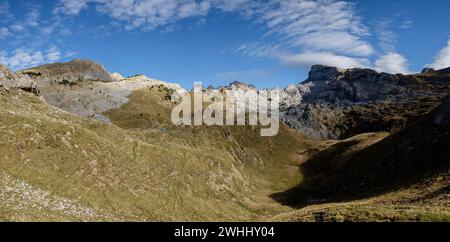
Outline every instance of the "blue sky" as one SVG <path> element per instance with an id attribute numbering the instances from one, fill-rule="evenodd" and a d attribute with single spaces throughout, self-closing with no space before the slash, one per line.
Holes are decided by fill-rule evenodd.
<path id="1" fill-rule="evenodd" d="M 324 64 L 342 67 L 365 67 L 393 73 L 417 72 L 427 65 L 437 68 L 450 67 L 450 1 L 444 0 L 417 1 L 411 0 L 363 0 L 357 1 L 309 0 L 126 0 L 0 0 L 0 62 L 15 70 L 46 63 L 81 58 L 91 59 L 103 64 L 110 72 L 118 72 L 125 76 L 141 73 L 156 79 L 179 83 L 188 88 L 192 86 L 194 81 L 201 81 L 206 85 L 223 85 L 235 80 L 252 83 L 261 88 L 275 86 L 282 87 L 305 80 L 309 69 L 312 64 Z"/>

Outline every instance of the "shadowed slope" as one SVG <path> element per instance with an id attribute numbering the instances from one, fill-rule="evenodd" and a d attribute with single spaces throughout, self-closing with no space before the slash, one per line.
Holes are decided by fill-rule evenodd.
<path id="1" fill-rule="evenodd" d="M 302 165 L 300 169 L 305 177 L 304 182 L 297 187 L 283 193 L 272 195 L 281 202 L 295 206 L 305 205 L 311 202 L 327 202 L 358 199 L 385 193 L 423 181 L 431 177 L 448 174 L 450 159 L 450 121 L 449 115 L 450 97 L 445 102 L 433 112 L 409 126 L 404 130 L 391 135 L 380 141 L 376 136 L 363 139 L 353 138 L 339 143 L 319 153 Z"/>

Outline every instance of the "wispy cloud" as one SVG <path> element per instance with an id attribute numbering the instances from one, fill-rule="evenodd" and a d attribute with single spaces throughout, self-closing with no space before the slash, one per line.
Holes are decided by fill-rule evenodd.
<path id="1" fill-rule="evenodd" d="M 4 64 L 11 68 L 15 70 L 22 69 L 42 64 L 56 61 L 60 59 L 60 53 L 58 49 L 52 47 L 45 51 L 35 51 L 30 49 L 20 48 L 15 50 L 11 53 L 7 53 L 6 51 L 0 51 L 0 63 Z"/>
<path id="2" fill-rule="evenodd" d="M 88 0 L 75 0 L 77 1 L 69 0 L 59 0 L 58 4 L 56 6 L 53 11 L 54 14 L 59 14 L 70 15 L 74 16 L 79 14 L 81 11 L 87 7 Z"/>
<path id="3" fill-rule="evenodd" d="M 78 15 L 81 11 L 87 8 L 89 4 L 95 4 L 96 11 L 107 15 L 114 19 L 121 21 L 125 24 L 124 28 L 127 30 L 132 30 L 140 28 L 144 30 L 152 30 L 158 27 L 167 25 L 178 21 L 184 19 L 192 17 L 204 16 L 209 12 L 211 1 L 207 0 L 202 1 L 192 0 L 111 0 L 81 0 L 77 1 L 67 0 L 60 0 L 54 10 L 54 14 L 60 14 L 72 16 Z"/>
<path id="4" fill-rule="evenodd" d="M 397 43 L 397 37 L 395 33 L 391 30 L 391 25 L 393 24 L 393 20 L 389 18 L 384 18 L 379 20 L 378 20 L 375 27 L 375 31 L 378 38 L 378 43 L 381 51 L 389 53 L 390 52 L 395 52 L 396 47 Z"/>
<path id="5" fill-rule="evenodd" d="M 0 63 L 4 64 L 14 70 L 26 68 L 32 66 L 58 61 L 65 58 L 66 55 L 62 53 L 58 45 L 63 44 L 62 38 L 67 37 L 60 34 L 64 29 L 68 29 L 60 18 L 50 16 L 42 16 L 43 6 L 36 2 L 31 2 L 20 5 L 24 10 L 24 14 L 20 16 L 16 16 L 12 15 L 9 3 L 8 1 L 0 1 L 0 15 L 9 16 L 9 17 L 1 19 L 0 24 L 5 25 L 4 27 L 0 26 L 0 40 L 4 41 L 0 49 Z"/>
<path id="6" fill-rule="evenodd" d="M 355 56 L 366 56 L 373 53 L 373 47 L 362 39 L 369 34 L 367 28 L 360 22 L 360 18 L 356 15 L 354 4 L 342 1 L 326 0 L 277 0 L 261 1 L 239 0 L 128 0 L 83 0 L 75 4 L 74 1 L 61 0 L 53 12 L 71 15 L 77 15 L 90 4 L 94 4 L 97 11 L 124 23 L 126 31 L 139 28 L 143 30 L 152 30 L 158 27 L 172 24 L 182 19 L 205 16 L 213 9 L 220 11 L 240 13 L 244 16 L 253 18 L 255 23 L 261 24 L 267 31 L 267 36 L 271 35 L 277 37 L 286 48 L 299 48 L 317 51 L 328 51 Z"/>
<path id="7" fill-rule="evenodd" d="M 279 60 L 280 60 L 287 65 L 299 68 L 305 69 L 309 68 L 313 64 L 320 64 L 324 65 L 335 66 L 343 68 L 361 68 L 371 66 L 370 61 L 366 58 L 362 58 L 350 57 L 342 55 L 338 55 L 330 52 L 303 52 L 299 54 L 282 54 L 278 55 Z"/>
<path id="8" fill-rule="evenodd" d="M 268 30 L 268 34 L 273 34 L 277 35 L 291 47 L 301 47 L 308 50 L 325 51 L 330 51 L 352 55 L 363 56 L 370 55 L 373 51 L 371 45 L 361 39 L 369 34 L 366 27 L 360 23 L 360 19 L 355 13 L 354 4 L 341 1 L 303 1 L 288 0 L 284 1 L 280 1 L 268 9 L 263 6 L 261 11 L 256 11 L 260 14 L 259 18 L 266 26 Z"/>
<path id="9" fill-rule="evenodd" d="M 46 60 L 50 61 L 48 62 L 53 62 L 57 61 L 61 59 L 61 55 L 62 55 L 58 47 L 54 46 L 51 46 L 45 53 Z"/>
<path id="10" fill-rule="evenodd" d="M 9 33 L 19 36 L 29 35 L 30 27 L 37 29 L 34 44 L 27 49 L 40 49 L 41 55 L 47 53 L 37 46 L 45 43 L 51 47 L 50 36 L 60 39 L 72 35 L 72 30 L 64 24 L 63 20 L 77 16 L 85 10 L 90 8 L 98 13 L 108 16 L 112 19 L 109 26 L 104 24 L 94 31 L 93 36 L 99 37 L 112 35 L 116 30 L 135 31 L 133 30 L 150 31 L 159 28 L 164 33 L 181 28 L 178 22 L 185 19 L 194 18 L 205 20 L 207 15 L 213 11 L 236 13 L 252 22 L 266 33 L 254 42 L 240 44 L 232 50 L 248 56 L 257 57 L 272 58 L 291 66 L 306 68 L 314 64 L 321 64 L 345 67 L 375 67 L 383 71 L 391 71 L 398 72 L 407 70 L 407 60 L 396 51 L 396 33 L 391 29 L 392 21 L 388 18 L 381 20 L 375 30 L 379 43 L 378 50 L 367 41 L 371 33 L 358 14 L 355 3 L 342 0 L 267 0 L 263 1 L 247 0 L 80 0 L 76 1 L 68 0 L 59 0 L 53 8 L 53 18 L 50 24 L 41 20 L 39 5 L 30 6 L 24 19 L 20 20 L 14 19 L 10 25 L 0 30 L 0 39 L 8 37 Z M 9 12 L 9 3 L 3 0 L 0 4 L 0 12 Z M 395 28 L 410 28 L 412 22 L 404 18 L 402 23 Z M 388 67 L 387 58 L 392 57 L 393 67 Z M 64 53 L 50 57 L 63 57 Z M 44 60 L 53 59 L 44 57 Z"/>
<path id="11" fill-rule="evenodd" d="M 362 67 L 368 63 L 367 57 L 374 53 L 374 48 L 364 39 L 370 35 L 367 27 L 361 23 L 361 19 L 356 13 L 355 4 L 342 1 L 307 1 L 284 0 L 286 1 L 272 1 L 268 4 L 253 5 L 251 13 L 256 19 L 256 23 L 262 24 L 267 31 L 265 37 L 275 37 L 274 41 L 261 41 L 257 43 L 246 43 L 235 49 L 239 49 L 245 54 L 250 56 L 269 57 L 280 59 L 283 63 L 302 68 L 308 68 L 314 64 L 320 64 L 347 67 Z"/>
<path id="12" fill-rule="evenodd" d="M 26 8 L 27 8 L 25 20 L 24 24 L 29 27 L 37 27 L 41 24 L 39 24 L 39 19 L 41 15 L 41 6 L 37 4 L 27 4 Z"/>
<path id="13" fill-rule="evenodd" d="M 403 21 L 402 21 L 398 27 L 398 28 L 403 29 L 411 29 L 413 25 L 414 22 L 410 20 L 405 20 Z"/>
<path id="14" fill-rule="evenodd" d="M 375 69 L 382 72 L 392 73 L 396 74 L 397 73 L 410 73 L 409 66 L 407 59 L 401 55 L 397 53 L 392 52 L 381 56 L 378 60 L 375 61 Z"/>

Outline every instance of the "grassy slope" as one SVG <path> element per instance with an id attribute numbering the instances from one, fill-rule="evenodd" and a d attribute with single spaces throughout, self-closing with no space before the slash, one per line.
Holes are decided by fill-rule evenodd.
<path id="1" fill-rule="evenodd" d="M 47 104 L 32 94 L 14 90 L 8 93 L 0 89 L 0 220 L 28 221 L 81 220 L 99 220 L 230 221 L 268 220 L 299 221 L 436 221 L 449 220 L 448 176 L 441 176 L 375 196 L 355 201 L 308 206 L 298 209 L 281 205 L 270 198 L 270 194 L 279 193 L 302 183 L 303 178 L 297 167 L 323 156 L 321 162 L 334 159 L 345 160 L 385 138 L 387 133 L 361 135 L 342 142 L 319 142 L 309 141 L 292 131 L 282 127 L 279 135 L 272 138 L 260 138 L 258 127 L 212 127 L 206 128 L 172 127 L 169 122 L 171 104 L 165 100 L 166 91 L 157 89 L 135 91 L 130 97 L 130 102 L 119 109 L 106 113 L 116 125 L 106 125 L 63 112 Z M 325 175 L 328 169 L 323 169 L 317 176 Z M 302 173 L 309 178 L 308 170 L 302 169 Z M 325 149 L 315 157 L 313 154 Z"/>
<path id="2" fill-rule="evenodd" d="M 226 128 L 219 127 L 203 128 L 154 128 L 153 124 L 147 127 L 138 121 L 118 122 L 119 125 L 130 125 L 126 130 L 114 125 L 106 125 L 69 114 L 50 106 L 31 94 L 20 91 L 6 92 L 0 89 L 0 166 L 2 177 L 7 184 L 25 184 L 19 194 L 30 194 L 31 198 L 13 195 L 19 188 L 15 185 L 0 192 L 6 199 L 0 199 L 0 219 L 5 220 L 161 220 L 169 221 L 178 220 L 260 220 L 290 209 L 279 205 L 267 197 L 270 193 L 283 190 L 299 182 L 301 178 L 297 172 L 291 172 L 296 150 L 307 149 L 312 145 L 293 132 L 283 128 L 278 137 L 261 139 L 257 128 L 240 127 Z M 148 97 L 153 100 L 158 94 L 158 90 L 143 90 L 135 93 L 131 98 L 131 105 L 140 105 L 135 99 Z M 131 112 L 139 115 L 127 114 L 128 105 L 117 111 L 121 117 L 127 116 L 131 119 L 144 117 L 131 106 Z M 155 113 L 168 111 L 159 105 L 169 105 L 159 98 L 158 105 L 145 107 L 146 112 Z M 61 207 L 57 201 L 66 199 L 68 203 Z M 43 199 L 39 200 L 33 199 L 34 195 Z M 115 121 L 113 111 L 110 116 Z M 81 210 L 87 213 L 76 213 Z"/>

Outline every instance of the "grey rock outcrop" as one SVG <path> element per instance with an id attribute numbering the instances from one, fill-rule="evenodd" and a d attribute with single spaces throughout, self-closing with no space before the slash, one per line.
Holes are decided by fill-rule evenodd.
<path id="1" fill-rule="evenodd" d="M 440 104 L 443 98 L 450 93 L 450 77 L 445 75 L 445 71 L 436 71 L 431 74 L 429 72 L 415 75 L 409 75 L 380 73 L 369 69 L 342 69 L 326 66 L 313 66 L 306 81 L 296 86 L 291 86 L 284 90 L 282 95 L 281 114 L 281 120 L 291 127 L 296 129 L 310 137 L 320 139 L 338 139 L 347 138 L 360 133 L 384 131 L 396 131 L 403 128 L 406 124 L 429 112 Z"/>
<path id="2" fill-rule="evenodd" d="M 9 70 L 6 66 L 2 65 L 0 65 L 0 85 L 1 85 L 7 88 L 17 88 L 37 94 L 39 94 L 40 91 L 35 82 L 30 78 L 26 75 L 24 75 L 19 73 L 15 73 Z"/>

